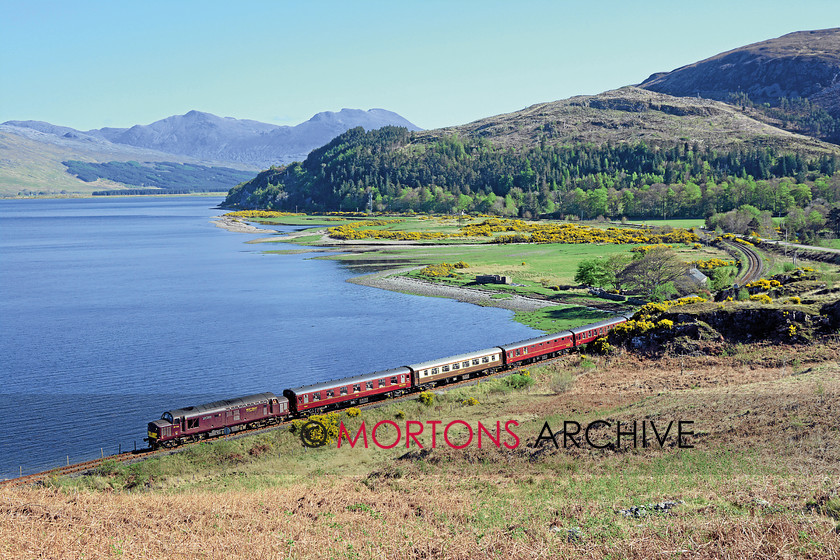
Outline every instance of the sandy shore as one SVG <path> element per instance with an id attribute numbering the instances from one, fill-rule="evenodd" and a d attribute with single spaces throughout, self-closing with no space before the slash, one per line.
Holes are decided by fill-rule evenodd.
<path id="1" fill-rule="evenodd" d="M 396 270 L 391 270 L 349 279 L 348 282 L 383 289 L 416 295 L 448 298 L 463 302 L 484 306 L 501 308 L 516 311 L 532 311 L 545 307 L 552 306 L 557 304 L 543 300 L 514 294 L 510 299 L 491 299 L 491 293 L 476 289 L 464 287 L 443 285 L 403 276 L 394 276 L 410 269 Z"/>
<path id="2" fill-rule="evenodd" d="M 244 222 L 238 219 L 225 216 L 219 216 L 212 219 L 211 222 L 218 227 L 230 231 L 240 233 L 276 233 L 276 230 L 263 229 Z"/>

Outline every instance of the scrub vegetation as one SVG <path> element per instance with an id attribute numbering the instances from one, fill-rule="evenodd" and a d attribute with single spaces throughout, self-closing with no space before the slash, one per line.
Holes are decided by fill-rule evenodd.
<path id="1" fill-rule="evenodd" d="M 5 557 L 51 556 L 58 549 L 68 556 L 174 557 L 185 553 L 217 557 L 248 549 L 254 558 L 491 558 L 530 557 L 593 558 L 661 558 L 663 550 L 694 558 L 748 557 L 829 558 L 840 554 L 837 513 L 838 435 L 833 411 L 840 405 L 838 343 L 829 339 L 818 345 L 719 344 L 719 355 L 692 356 L 669 355 L 653 360 L 626 353 L 606 357 L 571 355 L 547 365 L 529 367 L 527 372 L 425 397 L 415 396 L 352 416 L 343 411 L 337 415 L 351 433 L 385 420 L 404 428 L 407 421 L 422 422 L 427 429 L 407 449 L 404 436 L 393 449 L 357 444 L 308 449 L 290 430 L 274 431 L 246 438 L 192 446 L 182 452 L 154 458 L 132 465 L 106 465 L 90 476 L 50 481 L 44 488 L 0 489 L 0 553 Z M 678 448 L 672 434 L 661 448 L 648 432 L 648 448 L 626 435 L 620 448 L 576 447 L 559 433 L 567 420 L 585 427 L 598 419 L 612 422 L 612 431 L 601 425 L 592 430 L 592 440 L 600 444 L 615 440 L 615 424 L 690 421 L 689 448 Z M 442 427 L 455 420 L 502 429 L 501 446 L 488 441 L 456 449 L 442 441 Z M 448 433 L 453 445 L 465 444 L 469 435 L 460 423 Z M 377 432 L 384 446 L 397 440 L 392 425 Z M 508 421 L 521 442 L 511 450 L 502 444 L 515 441 L 503 431 Z M 433 449 L 429 421 L 441 421 Z M 557 450 L 543 430 L 546 423 L 557 436 Z"/>

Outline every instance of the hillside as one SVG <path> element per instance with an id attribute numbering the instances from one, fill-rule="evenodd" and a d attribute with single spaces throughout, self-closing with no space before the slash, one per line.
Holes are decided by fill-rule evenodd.
<path id="1" fill-rule="evenodd" d="M 228 207 L 323 210 L 362 209 L 372 203 L 375 211 L 477 212 L 528 217 L 547 214 L 572 215 L 591 218 L 598 216 L 696 216 L 734 208 L 742 204 L 775 205 L 758 192 L 775 189 L 775 184 L 755 182 L 794 177 L 797 183 L 832 175 L 837 168 L 840 147 L 776 128 L 743 114 L 739 109 L 718 101 L 676 97 L 629 87 L 601 94 L 536 105 L 514 113 L 489 118 L 456 127 L 411 133 L 391 126 L 368 133 L 355 128 L 310 153 L 305 162 L 266 171 L 231 191 L 225 203 Z M 725 191 L 745 190 L 751 194 L 721 197 L 717 184 Z"/>
<path id="2" fill-rule="evenodd" d="M 181 163 L 198 163 L 190 157 L 181 157 L 100 141 L 66 137 L 8 125 L 0 125 L 0 196 L 35 195 L 88 194 L 100 190 L 126 188 L 123 184 L 103 179 L 86 182 L 67 172 L 67 168 L 62 162 L 70 159 L 89 162 L 166 161 Z"/>
<path id="3" fill-rule="evenodd" d="M 464 137 L 489 139 L 495 145 L 514 148 L 531 147 L 544 143 L 551 145 L 567 143 L 645 142 L 654 143 L 687 141 L 708 149 L 727 149 L 744 146 L 776 147 L 810 154 L 837 153 L 837 149 L 806 137 L 781 130 L 760 121 L 727 104 L 707 99 L 677 97 L 630 86 L 596 95 L 574 97 L 564 100 L 538 104 L 513 113 L 494 116 L 464 125 L 417 133 L 418 140 L 455 134 Z"/>
<path id="4" fill-rule="evenodd" d="M 674 355 L 650 360 L 626 353 L 609 358 L 573 355 L 528 370 L 533 383 L 519 389 L 507 379 L 482 379 L 480 385 L 435 393 L 430 407 L 414 396 L 378 409 L 363 408 L 359 417 L 335 414 L 353 435 L 365 421 L 368 432 L 380 421 L 379 440 L 384 446 L 397 439 L 400 445 L 385 450 L 373 442 L 309 449 L 292 430 L 273 431 L 252 437 L 197 444 L 175 454 L 157 456 L 133 465 L 106 464 L 86 477 L 47 480 L 45 486 L 0 489 L 0 555 L 11 558 L 53 557 L 56 549 L 68 556 L 168 557 L 187 550 L 213 557 L 234 556 L 244 550 L 259 558 L 329 558 L 660 558 L 673 556 L 696 559 L 745 558 L 836 558 L 840 552 L 837 422 L 832 412 L 840 405 L 836 340 L 821 344 L 780 346 L 767 344 L 715 345 L 715 355 Z M 519 439 L 514 450 L 484 439 L 481 449 L 462 423 L 477 431 L 479 423 L 490 430 L 511 420 Z M 580 448 L 564 438 L 565 425 L 593 426 L 590 446 L 579 433 Z M 410 446 L 397 438 L 393 425 L 405 430 L 409 420 L 425 430 Z M 184 527 L 172 540 L 173 511 Z M 689 432 L 682 445 L 677 442 L 677 431 Z M 400 527 L 399 534 L 370 528 Z M 546 422 L 559 447 L 543 431 Z M 443 439 L 444 426 L 457 423 Z M 436 444 L 430 439 L 438 421 Z M 617 437 L 617 422 L 626 433 Z"/>
<path id="5" fill-rule="evenodd" d="M 840 28 L 811 31 L 801 31 L 731 50 L 701 61 L 681 67 L 672 71 L 654 74 L 640 84 L 642 88 L 678 96 L 698 96 L 711 99 L 728 100 L 731 93 L 744 92 L 755 101 L 776 101 L 780 97 L 801 97 L 818 99 L 836 115 L 840 115 L 840 83 L 837 76 L 840 71 Z"/>
<path id="6" fill-rule="evenodd" d="M 757 106 L 757 115 L 811 135 L 836 142 L 840 141 L 840 42 L 840 28 L 795 32 L 773 39 L 741 47 L 671 71 L 654 74 L 641 83 L 640 87 L 653 91 L 686 97 L 700 97 Z M 768 107 L 782 111 L 767 111 Z"/>

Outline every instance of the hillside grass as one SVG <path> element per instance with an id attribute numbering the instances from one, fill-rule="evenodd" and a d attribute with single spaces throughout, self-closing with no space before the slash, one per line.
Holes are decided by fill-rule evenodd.
<path id="1" fill-rule="evenodd" d="M 840 372 L 836 359 L 838 342 L 827 341 L 815 346 L 738 345 L 724 357 L 669 357 L 650 361 L 628 354 L 609 358 L 572 355 L 548 365 L 529 367 L 531 385 L 511 379 L 484 379 L 478 384 L 435 395 L 429 407 L 412 397 L 352 417 L 339 413 L 353 433 L 363 420 L 368 427 L 381 420 L 421 422 L 463 420 L 472 425 L 516 421 L 521 444 L 513 450 L 495 447 L 451 449 L 438 439 L 434 450 L 427 432 L 419 437 L 424 453 L 413 443 L 388 450 L 372 447 L 305 449 L 295 434 L 285 431 L 197 446 L 132 465 L 107 465 L 91 477 L 51 480 L 45 488 L 0 489 L 0 555 L 7 557 L 68 556 L 224 556 L 246 549 L 256 558 L 496 558 L 529 557 L 592 558 L 663 558 L 662 551 L 693 558 L 831 558 L 840 554 L 836 500 L 840 470 L 840 445 L 832 411 L 840 405 Z M 691 448 L 626 446 L 620 449 L 532 447 L 546 421 L 556 433 L 567 419 L 586 424 L 599 419 L 622 422 L 692 420 Z M 628 518 L 620 510 L 668 501 L 676 503 L 669 511 Z M 799 361 L 798 371 L 777 367 L 781 359 Z M 611 437 L 606 429 L 593 430 L 595 442 Z M 465 441 L 466 433 L 449 435 L 457 444 Z M 396 438 L 392 430 L 379 439 L 389 442 Z"/>

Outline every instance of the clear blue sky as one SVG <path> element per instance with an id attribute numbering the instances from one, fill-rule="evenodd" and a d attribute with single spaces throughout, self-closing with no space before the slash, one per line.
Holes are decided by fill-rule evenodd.
<path id="1" fill-rule="evenodd" d="M 642 81 L 653 72 L 671 70 L 733 48 L 800 30 L 840 26 L 839 0 L 668 2 L 636 0 L 568 1 L 491 0 L 289 1 L 90 1 L 0 0 L 0 120 L 42 120 L 79 129 L 145 124 L 194 109 L 221 115 L 280 124 L 298 124 L 318 111 L 378 107 L 395 111 L 424 129 L 459 124 L 543 102 L 599 92 Z"/>

